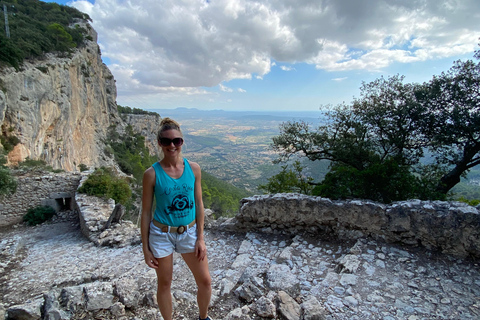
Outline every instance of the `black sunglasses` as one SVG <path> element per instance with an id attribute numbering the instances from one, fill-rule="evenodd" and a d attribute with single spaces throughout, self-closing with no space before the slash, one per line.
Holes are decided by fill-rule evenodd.
<path id="1" fill-rule="evenodd" d="M 183 145 L 184 140 L 181 138 L 176 138 L 172 139 L 166 138 L 160 138 L 159 141 L 162 146 L 166 147 L 170 146 L 173 141 L 174 147 L 178 147 L 182 145 Z"/>

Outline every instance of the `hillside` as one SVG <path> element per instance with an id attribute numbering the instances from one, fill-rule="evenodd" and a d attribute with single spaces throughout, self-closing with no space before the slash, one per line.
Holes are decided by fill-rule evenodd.
<path id="1" fill-rule="evenodd" d="M 85 23 L 90 20 L 89 16 L 81 12 L 74 8 L 53 3 L 47 3 L 36 0 L 19 0 L 11 1 L 5 0 L 0 2 L 0 8 L 3 12 L 2 19 L 0 19 L 0 29 L 6 33 L 0 32 L 0 64 L 6 64 L 14 67 L 18 70 L 26 58 L 33 58 L 40 57 L 49 52 L 58 52 L 67 55 L 74 49 L 84 45 L 84 39 L 94 40 L 87 29 L 86 25 L 81 25 L 77 22 Z M 8 28 L 6 28 L 6 20 L 8 23 Z"/>
<path id="2" fill-rule="evenodd" d="M 27 159 L 41 160 L 51 167 L 68 171 L 78 170 L 78 165 L 95 166 L 109 166 L 114 165 L 113 159 L 104 153 L 104 141 L 109 126 L 123 124 L 116 109 L 116 90 L 115 81 L 111 72 L 102 61 L 95 30 L 88 23 L 89 17 L 73 8 L 34 0 L 17 0 L 13 1 L 0 1 L 0 8 L 8 11 L 9 35 L 1 32 L 0 61 L 0 139 L 3 151 L 7 154 L 8 165 L 12 166 Z M 0 18 L 0 25 L 5 31 L 5 20 Z"/>

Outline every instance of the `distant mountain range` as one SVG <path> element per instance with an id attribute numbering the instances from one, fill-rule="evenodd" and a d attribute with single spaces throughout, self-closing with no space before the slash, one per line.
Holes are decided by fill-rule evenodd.
<path id="1" fill-rule="evenodd" d="M 322 122 L 325 118 L 325 111 L 317 110 L 319 111 L 233 111 L 217 109 L 213 110 L 203 110 L 195 108 L 190 108 L 181 107 L 173 109 L 148 109 L 146 110 L 159 113 L 161 117 L 170 117 L 174 119 L 203 119 L 212 116 L 216 118 L 234 119 L 238 120 L 242 118 L 253 120 L 257 120 L 264 119 L 270 121 L 278 121 L 280 122 L 294 120 L 303 120 L 310 123 L 315 124 Z"/>

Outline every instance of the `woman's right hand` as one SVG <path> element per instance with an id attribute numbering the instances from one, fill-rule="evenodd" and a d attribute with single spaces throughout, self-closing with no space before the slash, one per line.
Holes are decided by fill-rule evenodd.
<path id="1" fill-rule="evenodd" d="M 157 260 L 154 256 L 152 252 L 148 249 L 146 250 L 144 250 L 144 255 L 145 263 L 150 267 L 156 269 L 158 268 L 158 264 Z"/>

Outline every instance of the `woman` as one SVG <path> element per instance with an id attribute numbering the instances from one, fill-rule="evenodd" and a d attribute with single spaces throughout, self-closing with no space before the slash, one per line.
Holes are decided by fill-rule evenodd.
<path id="1" fill-rule="evenodd" d="M 141 230 L 144 257 L 147 265 L 156 270 L 158 284 L 157 299 L 160 311 L 164 320 L 172 320 L 172 307 L 171 288 L 173 268 L 173 251 L 180 253 L 193 274 L 198 288 L 197 299 L 199 310 L 199 319 L 211 320 L 207 314 L 211 296 L 211 279 L 209 271 L 203 232 L 204 224 L 204 213 L 201 184 L 201 170 L 198 164 L 184 159 L 181 154 L 183 142 L 183 136 L 178 123 L 170 118 L 163 118 L 157 137 L 159 146 L 163 154 L 163 158 L 145 171 L 143 179 Z M 154 195 L 156 202 L 153 221 L 151 215 Z"/>

